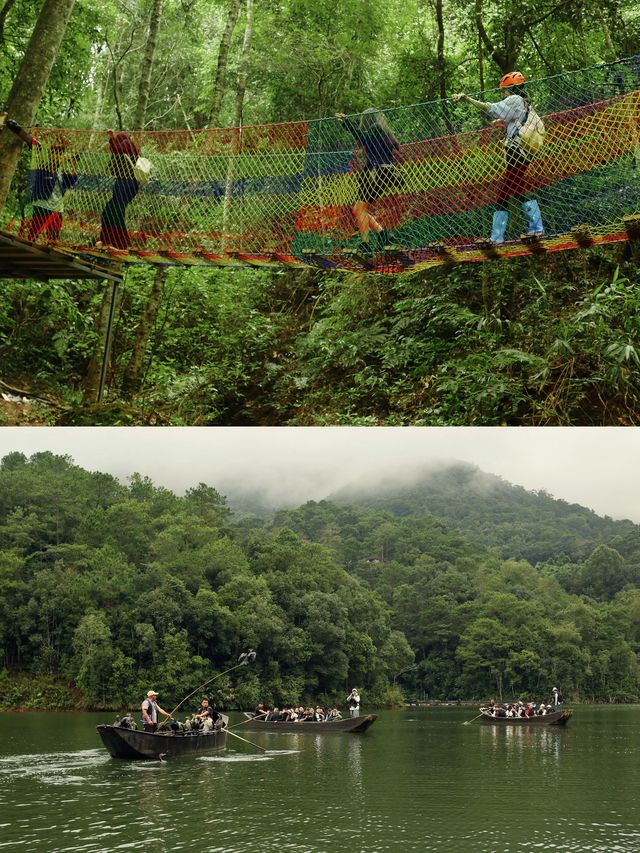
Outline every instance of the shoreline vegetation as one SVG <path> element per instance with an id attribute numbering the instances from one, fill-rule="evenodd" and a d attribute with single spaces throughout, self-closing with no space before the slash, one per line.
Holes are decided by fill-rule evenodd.
<path id="1" fill-rule="evenodd" d="M 81 713 L 133 713 L 137 707 L 136 702 L 126 705 L 109 704 L 103 707 L 92 705 L 74 685 L 63 681 L 29 677 L 25 674 L 10 674 L 0 671 L 0 713 L 58 712 Z M 367 712 L 374 712 L 382 709 L 393 710 L 416 708 L 439 708 L 448 707 L 475 708 L 487 701 L 486 697 L 479 698 L 422 700 L 407 698 L 392 704 L 377 704 L 367 705 Z M 613 699 L 603 700 L 582 698 L 575 701 L 565 700 L 565 706 L 628 705 L 638 704 L 640 698 L 621 701 Z M 327 706 L 342 705 L 340 701 L 331 700 L 323 703 Z M 316 698 L 311 699 L 307 697 L 302 704 L 317 703 Z M 223 710 L 242 712 L 243 708 L 230 707 Z"/>

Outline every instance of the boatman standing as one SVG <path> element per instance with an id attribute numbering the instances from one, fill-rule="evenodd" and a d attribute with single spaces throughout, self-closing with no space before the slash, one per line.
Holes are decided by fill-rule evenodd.
<path id="1" fill-rule="evenodd" d="M 356 688 L 353 688 L 346 700 L 347 705 L 349 709 L 351 719 L 359 716 L 360 697 Z"/>
<path id="2" fill-rule="evenodd" d="M 171 715 L 158 706 L 156 701 L 158 694 L 153 690 L 147 691 L 147 697 L 143 702 L 141 707 L 142 711 L 142 720 L 145 732 L 154 733 L 157 729 L 157 714 L 159 712 L 169 719 Z"/>
<path id="3" fill-rule="evenodd" d="M 561 707 L 564 700 L 562 694 L 557 687 L 553 687 L 552 689 L 554 709 L 557 712 L 561 710 Z"/>

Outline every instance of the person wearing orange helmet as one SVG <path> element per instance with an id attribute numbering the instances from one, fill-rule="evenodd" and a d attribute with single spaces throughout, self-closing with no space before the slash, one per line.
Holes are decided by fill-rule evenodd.
<path id="1" fill-rule="evenodd" d="M 510 198 L 520 199 L 528 224 L 527 237 L 544 237 L 544 228 L 539 205 L 536 199 L 525 198 L 529 188 L 526 172 L 531 161 L 531 154 L 522 146 L 519 133 L 527 119 L 531 105 L 531 101 L 524 87 L 525 77 L 518 71 L 511 71 L 503 76 L 499 85 L 504 92 L 503 100 L 496 102 L 482 102 L 462 93 L 452 96 L 455 102 L 465 101 L 484 111 L 491 120 L 504 128 L 505 137 L 504 142 L 506 171 L 497 194 L 497 207 L 493 215 L 491 242 L 498 245 L 504 242 L 509 215 L 507 205 Z"/>

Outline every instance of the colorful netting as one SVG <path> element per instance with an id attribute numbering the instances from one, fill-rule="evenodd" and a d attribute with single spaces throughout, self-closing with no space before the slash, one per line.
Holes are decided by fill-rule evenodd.
<path id="1" fill-rule="evenodd" d="M 505 163 L 504 128 L 494 127 L 485 114 L 468 104 L 447 100 L 382 111 L 390 138 L 370 112 L 344 121 L 335 118 L 275 125 L 189 132 L 132 132 L 110 144 L 107 133 L 36 129 L 29 191 L 12 230 L 35 241 L 49 241 L 72 252 L 132 262 L 231 265 L 314 264 L 330 268 L 394 271 L 408 266 L 478 260 L 637 238 L 640 209 L 640 56 L 526 84 L 526 90 L 546 129 L 544 144 L 504 197 Z M 537 199 L 544 224 L 545 238 L 522 240 L 529 224 L 522 202 Z M 488 244 L 497 208 L 509 212 L 504 245 Z M 362 209 L 385 230 L 362 245 Z M 506 93 L 497 90 L 474 97 L 497 102 Z M 42 197 L 57 182 L 52 204 Z"/>

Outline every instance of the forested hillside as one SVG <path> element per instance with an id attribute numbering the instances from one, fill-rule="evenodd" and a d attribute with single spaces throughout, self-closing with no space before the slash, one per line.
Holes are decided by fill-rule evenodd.
<path id="1" fill-rule="evenodd" d="M 359 504 L 401 516 L 429 513 L 446 522 L 449 526 L 462 532 L 473 543 L 497 547 L 504 558 L 525 559 L 534 565 L 546 561 L 556 562 L 563 557 L 572 562 L 585 559 L 599 543 L 609 544 L 626 557 L 640 557 L 640 527 L 629 521 L 617 521 L 601 516 L 584 507 L 554 498 L 544 491 L 532 492 L 466 464 L 456 463 L 437 470 L 426 470 L 422 476 L 413 471 L 404 483 L 391 480 L 353 486 L 330 497 L 339 504 Z"/>
<path id="2" fill-rule="evenodd" d="M 640 413 L 638 250 L 631 244 L 623 248 L 585 249 L 570 254 L 467 265 L 388 277 L 315 271 L 172 269 L 139 266 L 129 270 L 118 300 L 115 334 L 108 367 L 108 401 L 94 406 L 104 346 L 110 292 L 104 285 L 74 281 L 48 284 L 0 279 L 0 382 L 16 396 L 26 393 L 34 402 L 0 407 L 0 419 L 7 423 L 102 424 L 485 424 L 632 424 Z M 525 8 L 516 1 L 436 2 L 366 0 L 281 0 L 265 5 L 248 0 L 105 0 L 5 0 L 0 3 L 0 94 L 12 116 L 25 124 L 93 130 L 135 128 L 175 130 L 288 121 L 450 97 L 454 92 L 492 90 L 504 71 L 517 66 L 527 78 L 540 78 L 638 53 L 640 20 L 632 0 L 575 4 L 548 2 Z M 3 223 L 16 215 L 30 165 L 24 150 L 2 214 Z M 4 131 L 0 135 L 0 196 L 16 164 Z M 44 30 L 47 56 L 30 57 L 38 22 Z"/>
<path id="3" fill-rule="evenodd" d="M 629 700 L 639 698 L 640 561 L 636 551 L 624 555 L 611 545 L 616 527 L 624 538 L 637 526 L 602 520 L 604 537 L 599 540 L 594 522 L 589 554 L 570 562 L 561 553 L 536 568 L 523 559 L 507 559 L 422 509 L 400 515 L 370 507 L 322 502 L 280 512 L 272 522 L 247 516 L 235 520 L 224 498 L 212 487 L 200 483 L 180 497 L 134 474 L 125 486 L 109 475 L 84 471 L 67 458 L 41 452 L 28 459 L 14 452 L 0 462 L 0 633 L 5 668 L 0 677 L 0 701 L 3 705 L 120 707 L 134 705 L 151 683 L 169 704 L 234 661 L 248 645 L 259 651 L 255 667 L 220 681 L 214 699 L 228 707 L 248 707 L 257 702 L 341 701 L 353 684 L 360 686 L 368 704 L 397 701 L 404 695 L 437 698 L 480 698 L 488 694 L 544 696 L 556 681 L 572 700 Z M 538 530 L 543 538 L 548 521 L 543 512 Z"/>

